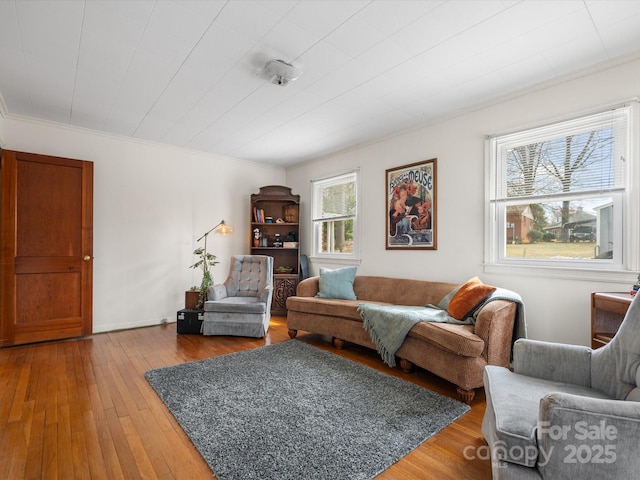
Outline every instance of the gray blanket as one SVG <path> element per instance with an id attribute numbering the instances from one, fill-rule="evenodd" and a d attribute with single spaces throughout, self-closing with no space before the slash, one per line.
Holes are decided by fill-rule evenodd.
<path id="1" fill-rule="evenodd" d="M 461 320 L 457 320 L 449 315 L 446 310 L 446 304 L 419 306 L 385 305 L 362 303 L 358 305 L 358 310 L 363 320 L 363 326 L 370 336 L 384 362 L 391 367 L 395 366 L 395 354 L 402 344 L 407 334 L 415 324 L 423 321 L 458 324 L 475 324 L 477 314 L 486 303 L 498 299 L 513 301 L 517 304 L 516 324 L 514 328 L 514 340 L 521 337 L 526 337 L 526 326 L 524 312 L 524 305 L 519 295 L 514 292 L 499 288 L 490 296 L 475 310 L 471 316 Z"/>
<path id="2" fill-rule="evenodd" d="M 516 312 L 515 323 L 513 333 L 513 342 L 519 338 L 527 338 L 527 332 L 525 312 L 525 308 L 524 303 L 520 295 L 512 291 L 498 287 L 480 307 L 476 309 L 473 315 L 475 324 L 475 319 L 483 306 L 490 301 L 499 300 L 505 300 L 514 302 L 516 305 Z"/>

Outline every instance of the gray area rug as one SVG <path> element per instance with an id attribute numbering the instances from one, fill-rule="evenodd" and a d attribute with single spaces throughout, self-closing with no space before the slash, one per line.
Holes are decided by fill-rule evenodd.
<path id="1" fill-rule="evenodd" d="M 458 401 L 296 340 L 151 371 L 144 375 L 172 413 L 220 480 L 262 480 L 371 479 L 467 411 L 470 407 Z"/>

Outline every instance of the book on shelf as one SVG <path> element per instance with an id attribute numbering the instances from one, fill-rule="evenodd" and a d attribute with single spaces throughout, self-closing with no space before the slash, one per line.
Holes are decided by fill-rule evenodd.
<path id="1" fill-rule="evenodd" d="M 264 223 L 264 210 L 253 207 L 254 222 L 257 223 Z"/>

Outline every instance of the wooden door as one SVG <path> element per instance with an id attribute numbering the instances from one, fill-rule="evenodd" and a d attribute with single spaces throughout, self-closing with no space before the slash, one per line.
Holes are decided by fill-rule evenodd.
<path id="1" fill-rule="evenodd" d="M 92 334 L 93 192 L 93 162 L 3 150 L 1 156 L 1 204 L 0 259 L 2 270 L 0 274 L 0 345 L 4 346 L 83 336 Z"/>

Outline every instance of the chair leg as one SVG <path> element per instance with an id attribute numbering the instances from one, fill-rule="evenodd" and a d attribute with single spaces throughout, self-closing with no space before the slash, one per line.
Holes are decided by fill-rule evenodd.
<path id="1" fill-rule="evenodd" d="M 460 400 L 469 405 L 475 396 L 475 389 L 470 389 L 468 390 L 460 388 L 462 387 L 457 387 L 457 392 Z"/>
<path id="2" fill-rule="evenodd" d="M 296 338 L 298 330 L 296 329 L 288 329 L 288 334 L 291 339 L 292 339 Z"/>
<path id="3" fill-rule="evenodd" d="M 344 340 L 334 337 L 332 341 L 334 345 L 337 349 L 341 349 L 343 348 L 345 343 Z"/>

